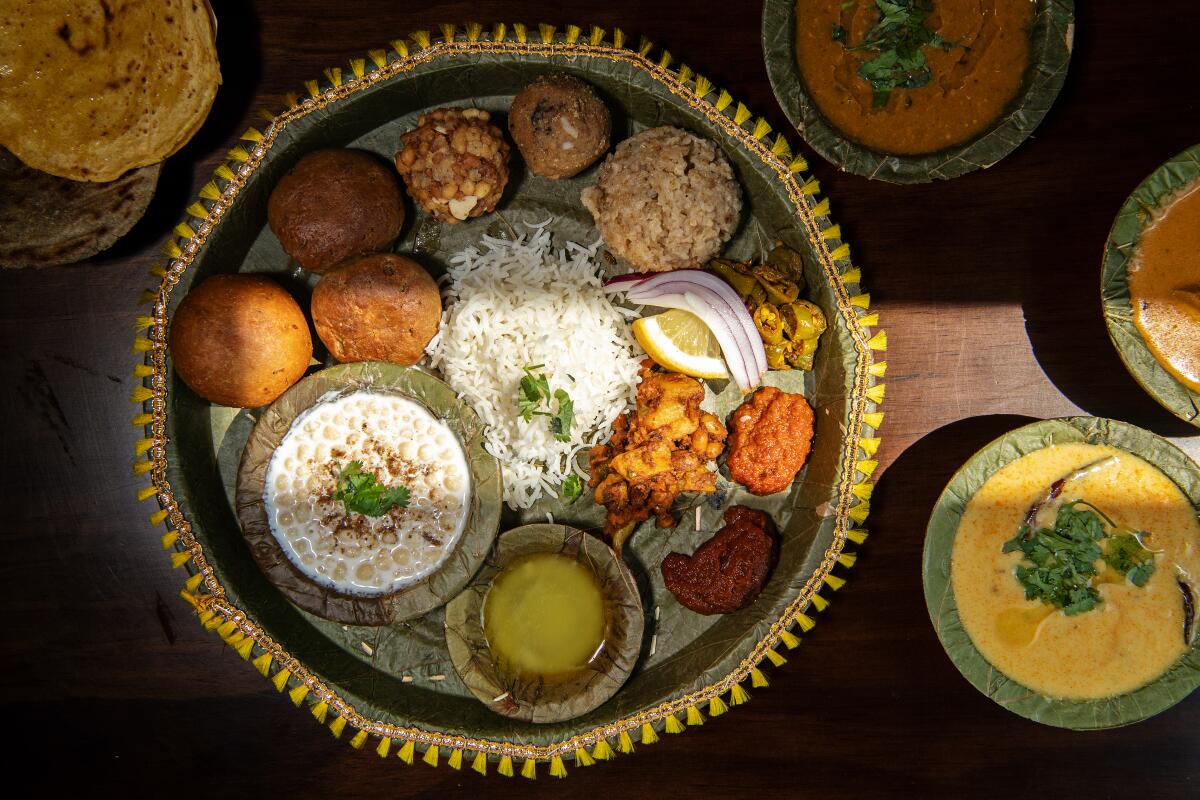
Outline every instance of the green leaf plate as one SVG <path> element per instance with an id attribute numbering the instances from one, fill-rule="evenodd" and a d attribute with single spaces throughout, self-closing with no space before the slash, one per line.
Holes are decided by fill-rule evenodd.
<path id="1" fill-rule="evenodd" d="M 1185 421 L 1200 428 L 1200 395 L 1186 387 L 1164 368 L 1149 349 L 1134 321 L 1128 285 L 1128 270 L 1142 232 L 1160 208 L 1183 189 L 1200 181 L 1200 144 L 1182 152 L 1151 173 L 1127 198 L 1113 224 L 1106 242 L 1101 275 L 1101 294 L 1105 319 L 1110 337 L 1123 363 L 1141 386 L 1164 407 Z"/>
<path id="2" fill-rule="evenodd" d="M 447 751 L 457 767 L 466 753 L 483 772 L 494 761 L 504 773 L 520 758 L 533 773 L 544 760 L 560 775 L 564 758 L 583 763 L 698 722 L 748 698 L 742 684 L 764 685 L 763 661 L 779 664 L 827 601 L 818 591 L 845 583 L 832 569 L 854 565 L 846 543 L 863 541 L 880 425 L 886 363 L 874 359 L 888 344 L 829 209 L 800 169 L 786 140 L 721 89 L 644 41 L 632 49 L 618 31 L 468 25 L 443 27 L 441 38 L 422 31 L 325 73 L 263 130 L 248 130 L 164 249 L 168 257 L 134 348 L 146 354 L 145 383 L 133 397 L 144 406 L 136 421 L 148 426 L 135 470 L 153 479 L 139 494 L 162 504 L 151 520 L 168 526 L 164 541 L 176 565 L 193 571 L 184 594 L 201 618 L 293 700 L 356 744 L 436 763 Z M 625 558 L 642 594 L 645 632 L 634 673 L 611 699 L 571 721 L 539 724 L 499 716 L 477 700 L 452 667 L 443 632 L 444 609 L 383 627 L 337 625 L 293 606 L 263 575 L 239 531 L 233 495 L 239 459 L 259 411 L 214 407 L 190 391 L 172 371 L 166 344 L 171 315 L 194 282 L 221 271 L 267 272 L 294 291 L 304 307 L 313 278 L 290 262 L 266 224 L 266 199 L 278 179 L 306 152 L 331 145 L 363 148 L 389 160 L 421 112 L 445 105 L 478 106 L 493 112 L 501 126 L 513 95 L 536 76 L 553 70 L 577 75 L 594 86 L 613 111 L 614 143 L 647 126 L 677 125 L 714 140 L 729 158 L 746 197 L 741 226 L 725 252 L 736 257 L 762 257 L 778 239 L 802 253 L 808 293 L 830 319 L 812 372 L 770 373 L 780 388 L 804 392 L 816 410 L 815 442 L 808 466 L 788 493 L 757 499 L 722 478 L 723 503 L 745 502 L 773 513 L 783 537 L 779 564 L 757 602 L 735 614 L 706 618 L 681 607 L 663 586 L 658 564 L 671 551 L 691 552 L 720 526 L 720 506 L 692 497 L 676 529 L 658 530 L 650 523 L 627 544 Z M 594 180 L 594 168 L 571 180 L 551 181 L 527 173 L 514 151 L 513 174 L 497 213 L 449 227 L 410 207 L 398 249 L 438 275 L 452 253 L 488 234 L 501 235 L 549 218 L 558 241 L 595 242 L 597 235 L 578 193 Z M 548 520 L 586 530 L 599 528 L 604 511 L 585 496 L 572 504 L 552 497 L 521 514 L 507 513 L 500 528 Z M 740 402 L 736 389 L 714 381 L 708 389 L 708 405 L 724 416 Z"/>
<path id="3" fill-rule="evenodd" d="M 957 177 L 977 169 L 991 167 L 1010 153 L 1037 128 L 1056 98 L 1065 79 L 1073 47 L 1074 27 L 1074 0 L 1035 0 L 1037 7 L 1031 32 L 1032 48 L 1030 63 L 1019 95 L 986 132 L 966 143 L 929 155 L 901 156 L 876 152 L 851 140 L 827 121 L 808 94 L 797 64 L 795 48 L 796 0 L 764 0 L 762 37 L 766 67 L 774 93 L 789 120 L 814 150 L 842 170 L 873 179 L 902 184 L 921 183 Z"/>
<path id="4" fill-rule="evenodd" d="M 972 685 L 1009 711 L 1047 725 L 1082 730 L 1110 728 L 1142 721 L 1176 704 L 1200 685 L 1200 651 L 1194 645 L 1161 677 L 1127 694 L 1100 700 L 1068 700 L 1046 697 L 1012 680 L 991 665 L 975 647 L 960 620 L 950 579 L 950 560 L 959 521 L 969 500 L 992 475 L 1009 463 L 1029 453 L 1055 444 L 1076 442 L 1107 445 L 1131 452 L 1158 468 L 1179 486 L 1193 504 L 1200 507 L 1200 468 L 1178 448 L 1154 434 L 1124 422 L 1094 417 L 1076 417 L 1036 422 L 1011 431 L 983 447 L 955 473 L 935 505 L 927 529 L 923 560 L 923 583 L 927 607 L 936 632 L 952 662 Z"/>

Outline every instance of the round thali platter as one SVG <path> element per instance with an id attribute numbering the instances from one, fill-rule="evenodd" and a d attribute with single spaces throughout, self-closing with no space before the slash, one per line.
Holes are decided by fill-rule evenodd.
<path id="1" fill-rule="evenodd" d="M 646 41 L 636 45 L 620 31 L 470 25 L 417 33 L 326 73 L 263 129 L 247 131 L 177 230 L 135 348 L 146 353 L 146 385 L 136 394 L 148 432 L 136 470 L 153 478 L 144 495 L 157 497 L 173 563 L 189 570 L 184 593 L 205 627 L 215 631 L 294 702 L 356 746 L 437 764 L 440 759 L 512 775 L 514 761 L 529 778 L 547 761 L 552 774 L 563 774 L 564 761 L 586 764 L 700 722 L 748 699 L 747 687 L 765 685 L 764 661 L 778 666 L 844 579 L 833 571 L 854 565 L 853 545 L 864 540 L 887 363 L 875 359 L 887 346 L 845 242 L 802 158 L 732 96 Z M 172 315 L 192 287 L 214 273 L 268 273 L 304 301 L 313 279 L 291 261 L 266 223 L 267 196 L 302 155 L 322 147 L 354 147 L 392 159 L 399 139 L 424 111 L 446 106 L 477 107 L 502 120 L 515 93 L 538 75 L 563 72 L 590 83 L 612 111 L 614 143 L 652 126 L 675 125 L 714 142 L 730 161 L 745 198 L 737 232 L 722 254 L 738 259 L 761 258 L 779 241 L 801 254 L 808 296 L 829 320 L 812 370 L 773 374 L 769 382 L 807 397 L 816 415 L 812 456 L 788 492 L 758 498 L 732 488 L 718 503 L 691 500 L 675 529 L 656 529 L 652 520 L 630 539 L 622 555 L 641 592 L 644 631 L 640 653 L 625 684 L 605 703 L 572 720 L 542 724 L 501 717 L 479 702 L 455 671 L 444 637 L 444 609 L 385 626 L 344 626 L 292 605 L 259 569 L 239 529 L 234 500 L 239 460 L 261 410 L 215 407 L 191 391 L 172 370 L 167 341 Z M 778 562 L 758 600 L 733 614 L 704 617 L 684 609 L 664 587 L 658 564 L 673 550 L 691 551 L 719 527 L 722 507 L 738 501 L 772 513 L 781 535 Z M 517 168 L 495 214 L 450 226 L 411 208 L 395 252 L 413 256 L 437 278 L 452 253 L 514 227 L 547 223 L 556 241 L 595 242 L 598 236 L 578 194 L 595 181 L 595 167 L 574 178 L 553 182 Z M 525 510 L 507 511 L 499 530 L 548 521 L 597 532 L 605 512 L 586 495 L 574 504 L 549 496 Z M 736 388 L 718 380 L 705 389 L 714 413 L 727 415 L 741 400 Z"/>

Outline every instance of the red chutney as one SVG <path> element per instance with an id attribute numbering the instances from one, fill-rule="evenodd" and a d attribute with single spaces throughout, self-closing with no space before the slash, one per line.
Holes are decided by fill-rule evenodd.
<path id="1" fill-rule="evenodd" d="M 754 495 L 767 495 L 786 490 L 806 462 L 810 451 L 814 419 L 813 411 L 803 395 L 787 393 L 773 387 L 763 387 L 743 403 L 730 417 L 730 448 L 727 463 L 732 479 L 742 484 Z"/>
<path id="2" fill-rule="evenodd" d="M 924 24 L 953 46 L 949 50 L 925 45 L 922 49 L 932 78 L 924 87 L 892 90 L 886 106 L 874 108 L 872 86 L 857 73 L 862 63 L 874 57 L 870 51 L 850 51 L 879 20 L 879 10 L 874 0 L 796 0 L 796 54 L 804 85 L 822 115 L 848 138 L 879 152 L 901 155 L 917 155 L 931 153 L 972 140 L 988 130 L 1020 92 L 1031 52 L 1029 33 L 1036 4 L 1030 0 L 935 0 Z M 844 42 L 833 39 L 835 25 L 845 30 Z"/>

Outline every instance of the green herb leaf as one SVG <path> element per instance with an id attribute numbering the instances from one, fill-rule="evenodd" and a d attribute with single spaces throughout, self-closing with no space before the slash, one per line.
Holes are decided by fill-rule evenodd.
<path id="1" fill-rule="evenodd" d="M 1143 587 L 1153 573 L 1155 566 L 1152 553 L 1143 546 L 1136 535 L 1129 533 L 1109 538 L 1103 560 L 1115 570 L 1123 575 L 1136 586 Z"/>
<path id="2" fill-rule="evenodd" d="M 558 410 L 553 414 L 550 424 L 550 429 L 557 440 L 565 442 L 570 440 L 570 431 L 574 421 L 573 412 L 573 402 L 567 392 L 561 388 L 554 391 L 554 397 L 558 402 Z"/>
<path id="3" fill-rule="evenodd" d="M 583 488 L 582 481 L 578 475 L 572 473 L 565 478 L 560 487 L 560 492 L 562 497 L 572 502 L 581 496 Z"/>
<path id="4" fill-rule="evenodd" d="M 332 499 L 341 500 L 347 513 L 357 513 L 373 517 L 381 516 L 394 507 L 407 507 L 410 499 L 410 492 L 405 486 L 387 487 L 379 484 L 374 474 L 363 471 L 361 461 L 352 461 L 338 472 L 337 487 Z"/>

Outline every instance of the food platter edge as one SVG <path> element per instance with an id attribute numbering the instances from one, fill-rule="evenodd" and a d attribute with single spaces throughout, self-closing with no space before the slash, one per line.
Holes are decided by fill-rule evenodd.
<path id="1" fill-rule="evenodd" d="M 422 761 L 437 766 L 442 748 L 450 752 L 444 763 L 460 769 L 465 752 L 474 752 L 472 768 L 485 775 L 491 761 L 501 775 L 512 775 L 516 759 L 523 777 L 535 778 L 538 761 L 549 761 L 551 776 L 566 776 L 565 756 L 579 766 L 614 757 L 614 751 L 633 752 L 635 738 L 645 745 L 658 740 L 658 729 L 672 734 L 703 723 L 702 703 L 711 717 L 750 699 L 743 682 L 756 688 L 768 685 L 760 662 L 785 663 L 777 647 L 795 648 L 801 639 L 792 631 L 808 632 L 815 624 L 813 615 L 829 605 L 820 589 L 838 590 L 846 581 L 833 568 L 851 569 L 857 556 L 845 546 L 864 542 L 882 420 L 887 362 L 874 357 L 887 349 L 887 337 L 860 286 L 861 278 L 815 178 L 803 176 L 808 164 L 769 124 L 684 64 L 672 68 L 673 57 L 642 38 L 635 47 L 621 29 L 564 27 L 495 24 L 489 31 L 477 23 L 442 26 L 440 34 L 420 30 L 349 61 L 349 71 L 336 67 L 324 70 L 324 81 L 305 81 L 305 96 L 286 95 L 287 110 L 262 116 L 270 122 L 263 131 L 250 127 L 240 138 L 161 249 L 167 261 L 149 270 L 159 284 L 142 292 L 140 303 L 150 308 L 137 318 L 135 385 L 131 398 L 140 408 L 132 423 L 145 431 L 135 445 L 134 474 L 151 480 L 136 493 L 140 501 L 155 499 L 160 509 L 148 515 L 152 526 L 165 528 L 160 540 L 174 567 L 190 573 L 180 594 L 193 608 L 202 627 L 214 631 L 277 688 L 340 738 L 350 726 L 349 744 L 360 749 L 374 736 L 380 757 L 394 753 L 410 764 L 423 746 Z M 166 465 L 167 352 L 168 308 L 171 292 L 275 140 L 290 122 L 364 88 L 439 58 L 470 53 L 552 57 L 586 56 L 619 62 L 646 73 L 776 173 L 796 211 L 797 220 L 819 256 L 856 354 L 838 483 L 834 538 L 813 575 L 768 631 L 731 673 L 703 688 L 562 741 L 543 746 L 472 738 L 388 724 L 368 719 L 270 637 L 245 611 L 230 602 L 172 493 Z"/>

